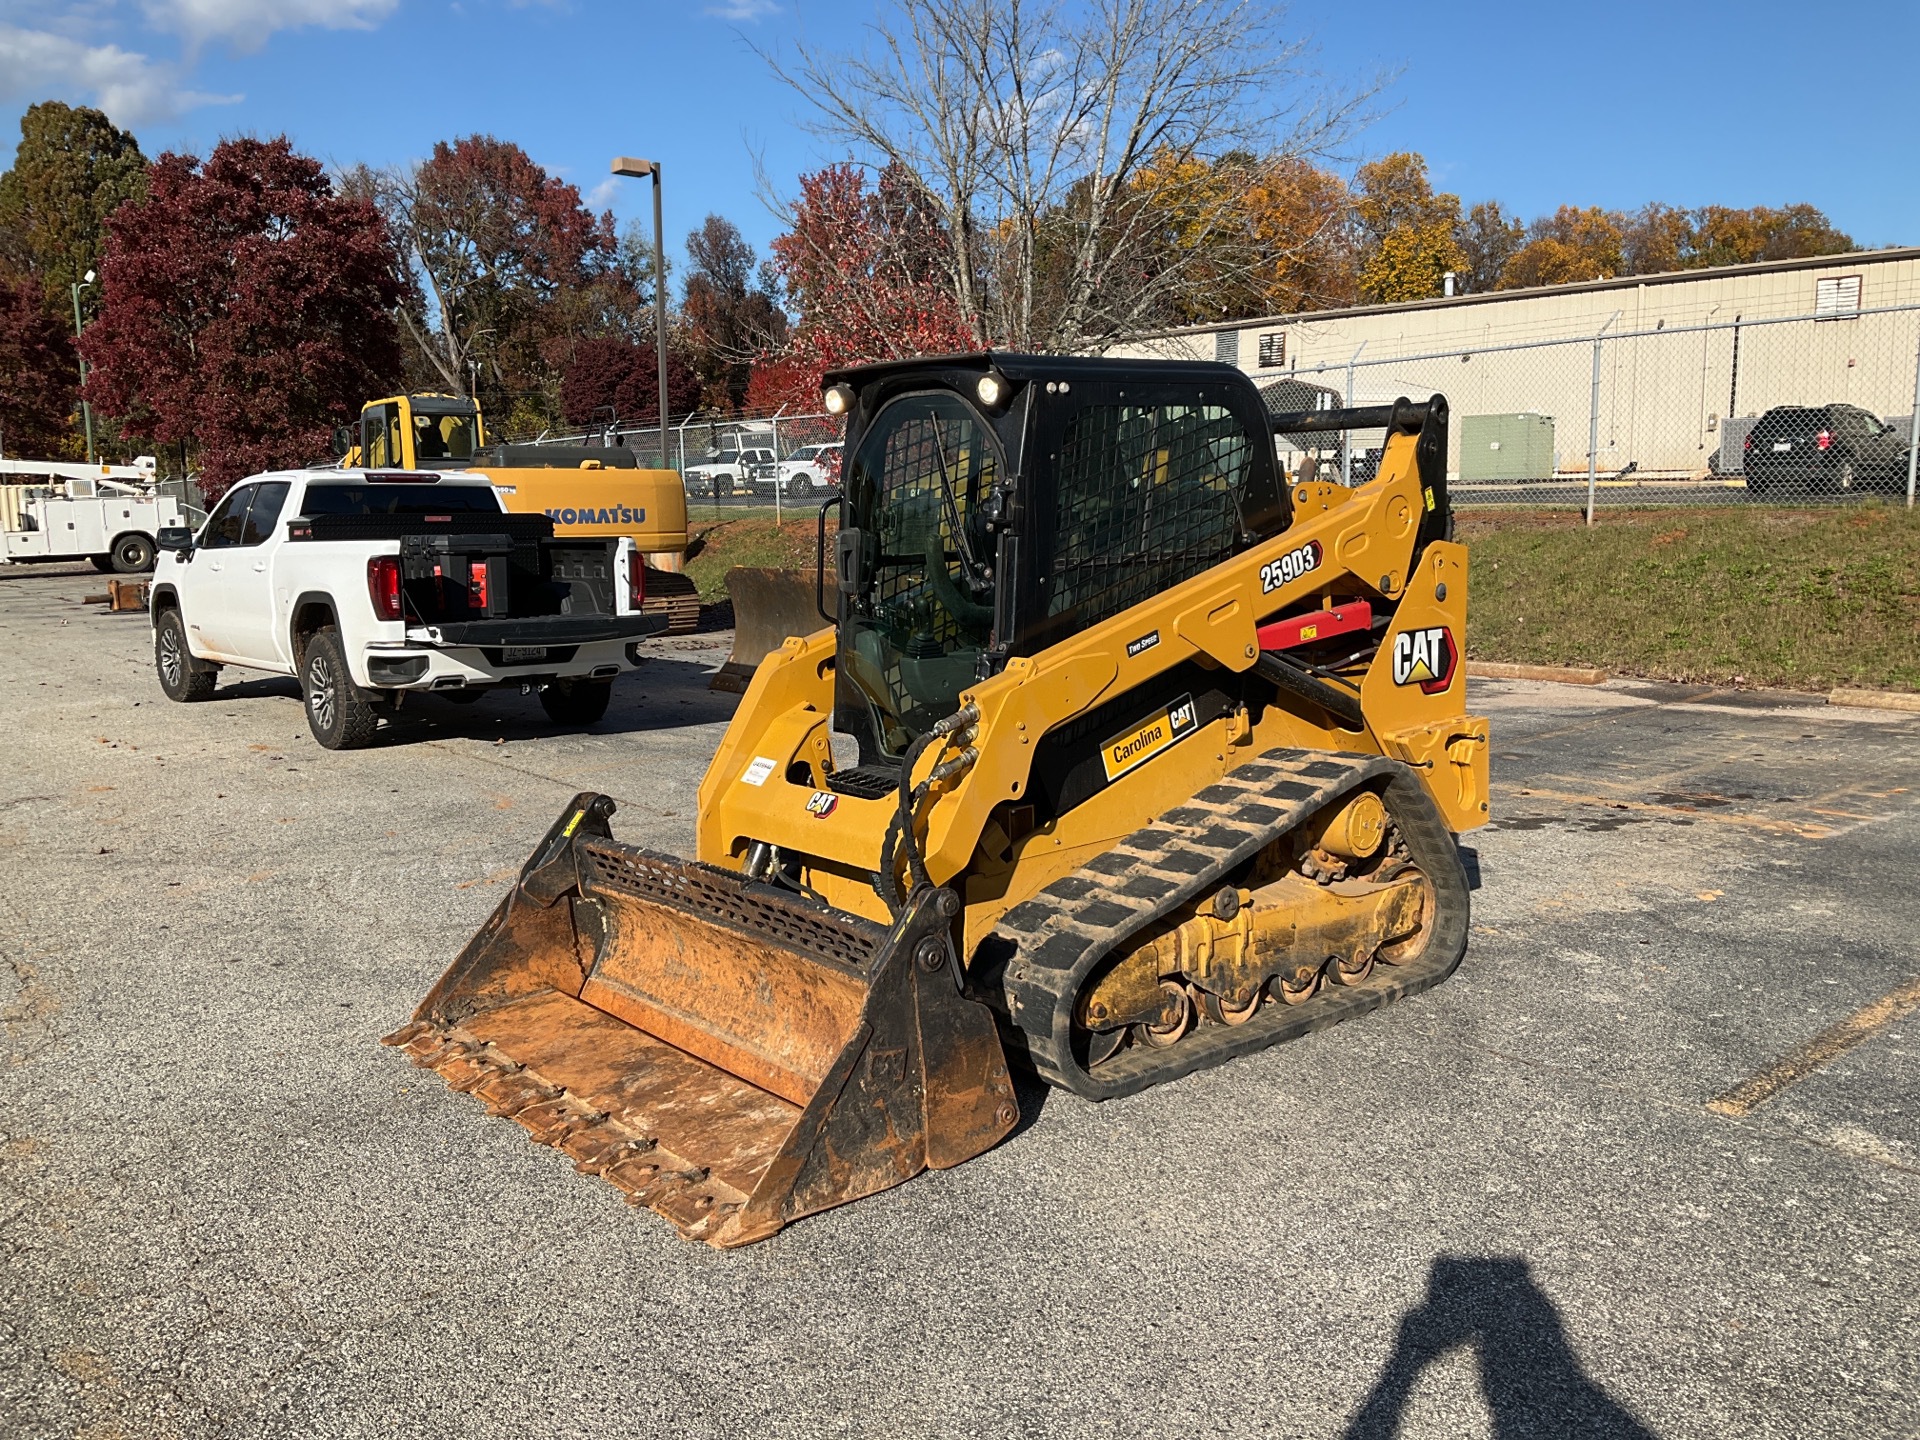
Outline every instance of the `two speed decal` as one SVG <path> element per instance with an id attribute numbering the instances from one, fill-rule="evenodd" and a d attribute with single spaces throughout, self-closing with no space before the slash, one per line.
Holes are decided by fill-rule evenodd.
<path id="1" fill-rule="evenodd" d="M 1260 577 L 1263 593 L 1269 593 L 1290 583 L 1319 568 L 1323 560 L 1323 550 L 1319 541 L 1313 540 L 1263 565 L 1260 572 Z"/>

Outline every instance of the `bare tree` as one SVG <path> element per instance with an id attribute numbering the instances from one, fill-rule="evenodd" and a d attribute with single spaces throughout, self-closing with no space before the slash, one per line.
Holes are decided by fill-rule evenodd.
<path id="1" fill-rule="evenodd" d="M 1041 351 L 1094 350 L 1122 335 L 1208 311 L 1207 294 L 1275 265 L 1274 241 L 1255 242 L 1239 207 L 1222 202 L 1221 174 L 1256 183 L 1267 168 L 1334 152 L 1355 130 L 1374 88 L 1329 90 L 1307 69 L 1304 45 L 1283 35 L 1281 9 L 1253 0 L 902 0 L 895 19 L 872 27 L 868 49 L 855 55 L 801 46 L 791 58 L 767 56 L 774 72 L 817 110 L 812 128 L 876 169 L 893 166 L 917 179 L 949 238 L 943 262 L 955 307 L 980 342 Z"/>

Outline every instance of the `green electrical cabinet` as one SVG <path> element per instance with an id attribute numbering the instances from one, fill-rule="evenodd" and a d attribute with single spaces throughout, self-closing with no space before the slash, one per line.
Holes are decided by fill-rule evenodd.
<path id="1" fill-rule="evenodd" d="M 1459 475 L 1461 481 L 1512 481 L 1551 479 L 1555 469 L 1554 421 L 1552 416 L 1528 412 L 1504 414 L 1472 415 L 1461 417 Z"/>

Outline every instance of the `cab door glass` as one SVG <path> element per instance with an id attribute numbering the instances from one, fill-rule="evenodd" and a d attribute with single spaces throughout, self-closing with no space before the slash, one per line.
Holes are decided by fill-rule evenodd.
<path id="1" fill-rule="evenodd" d="M 262 482 L 254 488 L 254 494 L 238 544 L 244 546 L 257 545 L 271 537 L 290 490 L 290 482 Z"/>
<path id="2" fill-rule="evenodd" d="M 369 468 L 397 468 L 401 463 L 399 405 L 391 404 L 368 410 L 362 417 L 364 463 Z"/>
<path id="3" fill-rule="evenodd" d="M 199 548 L 230 548 L 241 544 L 254 487 L 242 486 L 229 493 L 216 507 L 203 529 L 198 544 Z"/>

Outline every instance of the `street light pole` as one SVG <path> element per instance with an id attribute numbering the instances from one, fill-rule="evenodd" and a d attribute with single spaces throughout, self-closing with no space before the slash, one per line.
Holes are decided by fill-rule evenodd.
<path id="1" fill-rule="evenodd" d="M 93 284 L 96 273 L 91 269 L 86 272 L 84 279 L 71 285 L 76 337 L 76 343 L 81 385 L 84 390 L 87 366 L 83 355 L 78 354 L 78 347 L 82 340 L 82 321 L 79 295 L 82 289 Z M 83 395 L 81 400 L 85 430 L 88 464 L 95 462 L 95 449 L 90 409 L 90 405 Z"/>
<path id="2" fill-rule="evenodd" d="M 617 157 L 612 164 L 612 174 L 625 177 L 652 177 L 653 204 L 657 373 L 658 387 L 658 432 L 660 440 L 660 464 L 662 469 L 669 469 L 667 430 L 669 421 L 668 404 L 666 302 L 666 279 L 664 265 L 663 230 L 662 167 L 660 162 L 630 157 Z"/>

